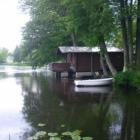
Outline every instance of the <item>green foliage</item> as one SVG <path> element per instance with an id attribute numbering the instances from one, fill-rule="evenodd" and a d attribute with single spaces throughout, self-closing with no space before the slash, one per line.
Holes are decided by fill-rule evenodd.
<path id="1" fill-rule="evenodd" d="M 81 131 L 79 130 L 74 130 L 76 131 L 72 131 L 58 132 L 60 133 L 56 132 L 51 132 L 47 133 L 46 131 L 38 131 L 32 136 L 27 139 L 30 140 L 47 140 L 45 139 L 52 140 L 66 140 L 64 139 L 71 140 L 91 140 L 94 138 L 90 137 L 82 137 L 81 135 Z M 47 125 L 44 125 L 46 124 L 41 123 L 40 123 L 37 125 L 41 128 Z"/>
<path id="2" fill-rule="evenodd" d="M 22 58 L 23 53 L 22 52 L 22 48 L 16 47 L 13 54 L 14 62 L 19 62 L 23 61 L 23 56 Z"/>
<path id="3" fill-rule="evenodd" d="M 82 137 L 81 135 L 81 131 L 80 130 L 77 130 L 73 131 L 69 131 L 63 132 L 59 134 L 55 132 L 51 133 L 46 133 L 45 131 L 41 131 L 37 132 L 34 136 L 28 138 L 28 140 L 41 140 L 39 139 L 43 140 L 46 140 L 46 138 L 49 140 L 66 140 L 64 139 L 71 140 L 92 140 L 92 137 Z"/>
<path id="4" fill-rule="evenodd" d="M 68 46 L 76 44 L 77 45 L 87 46 L 86 45 L 90 46 L 97 45 L 98 41 L 98 36 L 102 33 L 105 37 L 106 40 L 110 40 L 112 38 L 112 34 L 114 34 L 114 27 L 115 29 L 114 22 L 113 13 L 111 8 L 109 5 L 108 1 L 102 0 L 95 1 L 91 0 L 86 1 L 78 0 L 25 0 L 21 0 L 21 4 L 23 9 L 27 9 L 30 13 L 31 19 L 26 25 L 23 31 L 23 36 L 24 40 L 23 44 L 23 48 L 25 48 L 26 52 L 22 52 L 26 54 L 26 58 L 28 58 L 34 67 L 34 65 L 42 65 L 51 61 L 54 61 L 58 59 L 56 55 L 56 51 L 58 47 L 63 45 Z"/>
<path id="5" fill-rule="evenodd" d="M 102 0 L 95 1 L 91 0 L 86 1 L 78 0 L 63 0 L 61 1 L 65 2 L 65 6 L 67 5 L 68 12 L 67 19 L 70 19 L 65 23 L 69 23 L 70 26 L 65 26 L 68 27 L 73 27 L 73 31 L 74 30 L 77 32 L 79 40 L 83 42 L 84 44 L 92 46 L 98 44 L 99 38 L 98 38 L 100 34 L 103 34 L 105 37 L 107 41 L 109 41 L 114 33 L 115 29 L 115 22 L 113 16 L 113 12 L 110 6 L 109 5 L 108 1 Z M 71 31 L 72 33 L 72 28 Z"/>
<path id="6" fill-rule="evenodd" d="M 5 63 L 8 56 L 8 50 L 4 48 L 0 48 L 0 64 Z"/>
<path id="7" fill-rule="evenodd" d="M 115 84 L 118 86 L 128 88 L 140 88 L 140 72 L 138 71 L 125 71 L 127 72 L 122 72 L 118 73 L 115 77 Z"/>
<path id="8" fill-rule="evenodd" d="M 22 46 L 26 51 L 22 52 L 24 57 L 20 57 L 20 59 L 25 59 L 31 62 L 32 65 L 39 66 L 49 62 L 57 60 L 56 51 L 58 47 L 63 45 L 68 46 L 74 45 L 81 46 L 94 46 L 99 45 L 100 39 L 102 35 L 105 41 L 114 44 L 118 47 L 122 47 L 125 41 L 122 40 L 123 35 L 122 34 L 121 20 L 125 18 L 127 25 L 132 17 L 132 32 L 133 36 L 132 37 L 134 46 L 136 43 L 136 19 L 138 11 L 137 10 L 137 1 L 127 1 L 123 0 L 119 1 L 113 0 L 109 1 L 105 0 L 97 0 L 99 1 L 93 0 L 20 0 L 22 9 L 30 13 L 31 20 L 27 23 L 23 31 L 23 38 L 24 40 Z M 121 8 L 120 2 L 125 3 L 125 7 Z M 125 32 L 129 35 L 128 31 Z M 126 44 L 130 44 L 129 42 Z"/>
<path id="9" fill-rule="evenodd" d="M 28 55 L 28 58 L 33 66 L 40 66 L 47 63 L 51 61 L 55 61 L 57 58 L 56 51 L 58 47 L 59 46 L 63 44 L 63 42 L 67 42 L 67 34 L 66 34 L 63 26 L 62 25 L 62 20 L 60 20 L 60 14 L 61 10 L 58 9 L 61 8 L 60 3 L 59 5 L 60 2 L 56 0 L 55 1 L 45 0 L 41 1 L 37 0 L 38 1 L 32 1 L 32 3 L 28 4 L 32 6 L 29 6 L 31 13 L 32 20 L 31 21 L 27 23 L 26 27 L 24 29 L 23 34 L 24 40 L 23 44 L 24 48 L 27 48 L 26 55 Z M 27 4 L 25 0 L 25 5 Z"/>

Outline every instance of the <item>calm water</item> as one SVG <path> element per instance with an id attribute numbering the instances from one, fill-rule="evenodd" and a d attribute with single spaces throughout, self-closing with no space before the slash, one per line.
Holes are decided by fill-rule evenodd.
<path id="1" fill-rule="evenodd" d="M 42 70 L 33 71 L 29 68 L 5 67 L 0 66 L 0 140 L 26 140 L 28 136 L 32 135 L 36 131 L 41 129 L 37 125 L 40 123 L 45 123 L 47 127 L 43 128 L 48 132 L 62 132 L 68 130 L 75 130 L 77 129 L 82 130 L 82 136 L 92 136 L 96 140 L 140 140 L 140 93 L 132 92 L 126 92 L 119 90 L 115 91 L 111 88 L 107 87 L 99 88 L 75 88 L 72 80 L 64 79 L 60 80 L 56 80 L 50 72 Z M 62 124 L 66 126 L 63 129 L 61 126 Z"/>

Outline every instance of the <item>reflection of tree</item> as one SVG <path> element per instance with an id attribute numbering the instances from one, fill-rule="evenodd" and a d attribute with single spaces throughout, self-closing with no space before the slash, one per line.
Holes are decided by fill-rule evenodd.
<path id="1" fill-rule="evenodd" d="M 35 75 L 31 77 L 30 78 L 31 84 L 27 86 L 24 86 L 27 84 L 23 84 L 23 89 L 25 93 L 24 96 L 24 107 L 23 111 L 27 120 L 31 123 L 33 127 L 36 127 L 38 123 L 46 123 L 48 128 L 51 130 L 57 128 L 57 122 L 56 124 L 57 119 L 62 120 L 63 120 L 63 117 L 58 114 L 63 114 L 61 113 L 61 109 L 59 106 L 59 99 L 52 93 L 48 92 L 48 89 L 51 88 L 47 85 L 49 84 L 45 77 L 41 75 Z M 36 87 L 36 92 L 34 89 L 33 91 L 35 85 Z M 26 83 L 27 82 L 22 81 L 22 83 Z M 61 121 L 58 123 L 60 123 L 59 126 L 60 128 Z M 24 78 L 23 80 L 25 80 Z"/>
<path id="2" fill-rule="evenodd" d="M 93 132 L 95 140 L 96 139 L 100 140 L 100 139 L 104 140 L 108 140 L 109 136 L 108 137 L 109 128 L 111 121 L 110 123 L 110 118 L 108 113 L 110 104 L 111 102 L 112 97 L 112 93 L 111 93 L 109 94 L 108 95 L 108 96 L 105 102 L 103 102 L 103 96 L 102 94 L 101 99 L 96 112 L 95 111 L 96 116 L 94 118 L 95 121 L 94 124 L 95 122 L 94 127 L 95 125 Z"/>
<path id="3" fill-rule="evenodd" d="M 110 114 L 109 116 L 108 112 L 112 97 L 112 94 L 88 95 L 78 95 L 70 93 L 72 90 L 70 84 L 68 87 L 67 82 L 66 82 L 64 86 L 62 85 L 61 81 L 57 82 L 47 78 L 40 74 L 36 74 L 26 77 L 22 77 L 21 80 L 24 98 L 24 106 L 23 111 L 26 119 L 33 127 L 34 128 L 38 129 L 37 124 L 41 123 L 45 123 L 46 124 L 46 128 L 45 128 L 47 132 L 54 131 L 59 131 L 63 129 L 68 130 L 73 130 L 78 129 L 83 130 L 83 135 L 93 136 L 95 139 L 100 140 L 100 139 L 104 140 L 108 140 L 108 137 L 109 127 L 111 123 Z M 63 124 L 67 126 L 64 128 L 59 127 Z M 61 90 L 64 89 L 65 91 Z M 89 101 L 91 102 L 86 102 Z"/>
<path id="4" fill-rule="evenodd" d="M 89 93 L 83 94 L 71 94 L 69 93 L 70 89 L 69 87 L 68 89 L 66 82 L 64 85 L 65 95 L 61 93 L 59 93 L 59 97 L 64 100 L 65 107 L 67 106 L 71 112 L 68 120 L 69 120 L 71 127 L 75 129 L 79 128 L 83 130 L 85 135 L 93 136 L 96 139 L 108 140 L 108 136 L 109 128 L 111 122 L 110 116 L 108 113 L 109 108 L 112 100 L 112 93 L 108 94 L 87 94 Z M 58 90 L 62 85 L 56 86 L 58 86 L 57 89 Z"/>
<path id="5" fill-rule="evenodd" d="M 36 73 L 20 76 L 16 75 L 17 81 L 21 83 L 23 91 L 24 101 L 24 106 L 23 110 L 26 120 L 31 124 L 33 128 L 38 129 L 37 124 L 42 123 L 46 123 L 46 128 L 44 128 L 47 132 L 54 131 L 60 132 L 62 129 L 67 130 L 73 130 L 78 129 L 83 130 L 83 135 L 90 136 L 94 137 L 94 139 L 99 140 L 107 140 L 109 139 L 114 140 L 118 139 L 125 140 L 139 140 L 140 138 L 139 129 L 140 131 L 140 115 L 139 94 L 135 94 L 129 93 L 125 94 L 118 92 L 117 97 L 117 101 L 113 93 L 107 94 L 76 94 L 74 93 L 70 82 L 66 80 L 56 81 L 50 78 L 51 77 L 46 77 L 40 73 Z M 122 128 L 120 132 L 120 128 L 117 135 L 115 130 L 118 126 Z M 64 128 L 59 127 L 63 124 L 67 126 Z M 112 99 L 112 94 L 113 96 L 113 102 Z"/>
<path id="6" fill-rule="evenodd" d="M 97 139 L 107 140 L 108 139 L 108 135 L 110 120 L 108 113 L 108 112 L 112 97 L 112 94 L 88 94 L 83 95 L 79 94 L 72 93 L 71 85 L 69 85 L 69 81 L 57 81 L 57 87 L 55 87 L 56 89 L 53 88 L 54 91 L 57 91 L 57 95 L 58 95 L 61 100 L 62 98 L 64 105 L 65 103 L 64 109 L 68 114 L 66 118 L 68 120 L 65 123 L 69 129 L 79 129 L 77 128 L 84 130 L 85 135 L 87 135 L 95 137 Z M 59 91 L 58 89 L 63 89 Z"/>
<path id="7" fill-rule="evenodd" d="M 135 92 L 129 92 L 125 93 L 126 92 L 127 91 L 123 91 L 124 93 L 122 93 L 122 92 L 119 94 L 122 100 L 123 108 L 123 118 L 122 123 L 121 136 L 121 140 L 139 140 L 140 138 L 140 132 L 139 134 L 140 126 L 140 103 L 139 105 L 140 99 L 140 95 Z"/>

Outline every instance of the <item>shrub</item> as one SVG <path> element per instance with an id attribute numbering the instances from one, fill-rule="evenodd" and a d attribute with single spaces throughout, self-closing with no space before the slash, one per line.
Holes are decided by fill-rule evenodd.
<path id="1" fill-rule="evenodd" d="M 118 73 L 115 77 L 115 84 L 118 86 L 128 88 L 136 88 L 136 89 L 140 88 L 140 72 L 138 71 L 125 71 L 127 72 L 122 72 Z"/>

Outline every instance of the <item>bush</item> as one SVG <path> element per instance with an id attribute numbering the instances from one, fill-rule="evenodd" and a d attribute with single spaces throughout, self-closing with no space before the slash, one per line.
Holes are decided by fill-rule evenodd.
<path id="1" fill-rule="evenodd" d="M 140 88 L 140 72 L 138 71 L 125 71 L 127 72 L 122 72 L 118 73 L 115 77 L 115 84 L 118 86 L 128 88 L 136 88 L 136 89 Z"/>

